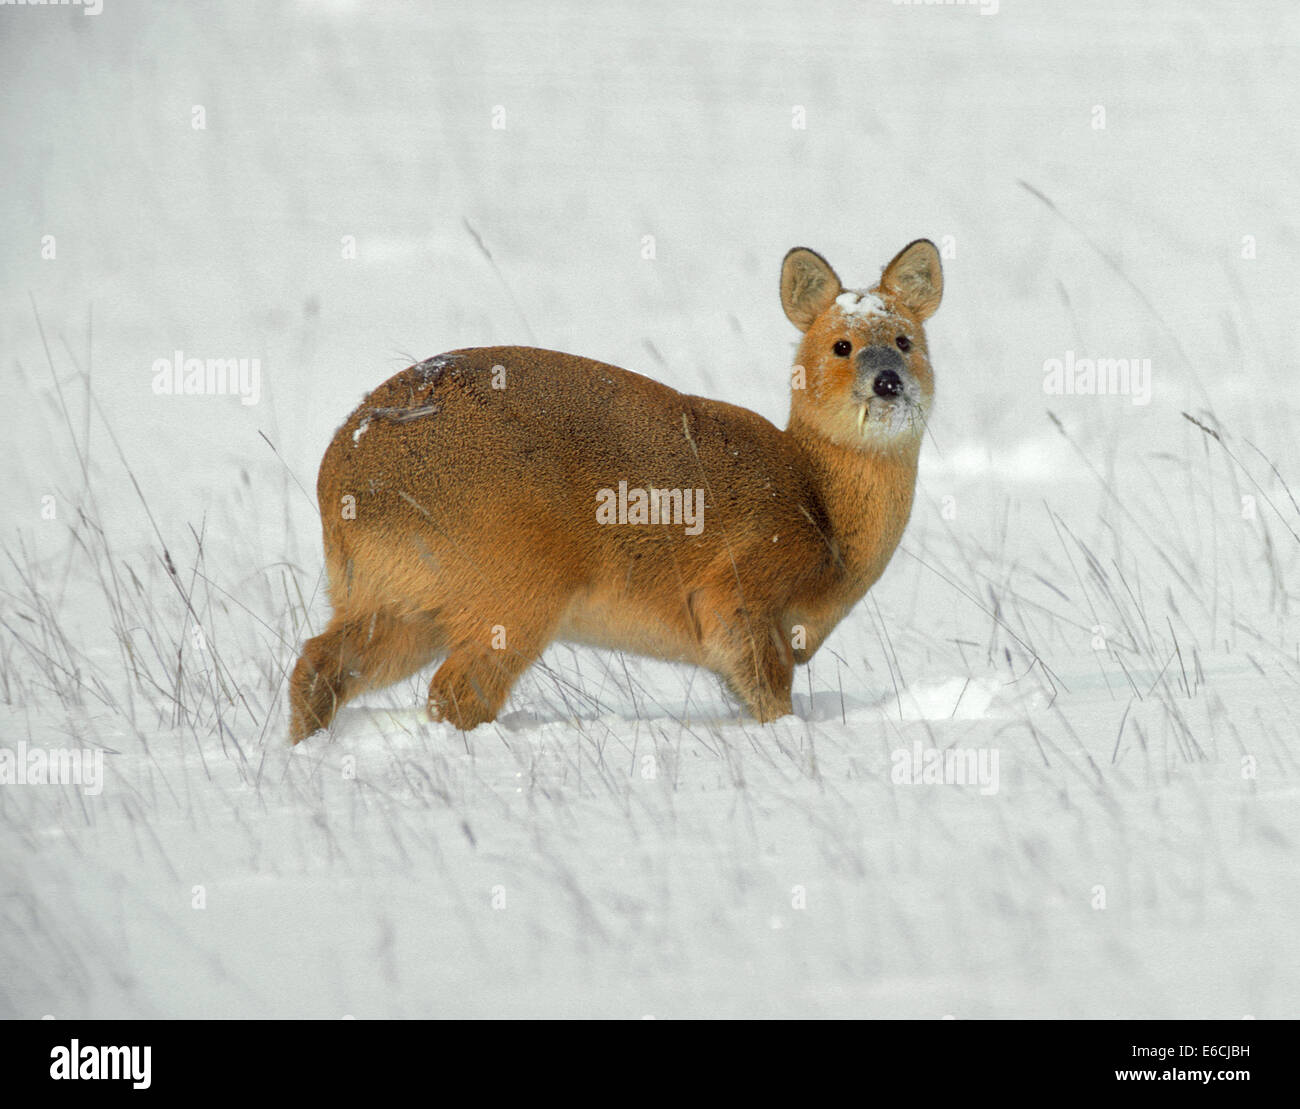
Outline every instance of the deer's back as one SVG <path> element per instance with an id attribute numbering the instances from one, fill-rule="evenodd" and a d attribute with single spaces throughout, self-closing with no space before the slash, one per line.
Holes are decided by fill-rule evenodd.
<path id="1" fill-rule="evenodd" d="M 426 548 L 445 561 L 448 548 L 490 570 L 504 559 L 531 559 L 584 584 L 611 582 L 628 593 L 676 592 L 741 567 L 750 576 L 768 562 L 772 581 L 753 581 L 755 591 L 795 587 L 801 577 L 825 574 L 832 560 L 826 517 L 799 446 L 768 421 L 747 409 L 678 392 L 641 375 L 581 357 L 530 348 L 496 347 L 451 352 L 404 370 L 375 389 L 340 428 L 323 460 L 318 485 L 327 546 L 366 545 Z M 697 535 L 685 519 L 642 525 L 619 513 L 640 490 L 674 491 L 700 501 Z M 348 495 L 354 497 L 355 520 L 343 520 L 335 507 Z M 613 496 L 615 519 L 599 519 L 598 509 Z"/>

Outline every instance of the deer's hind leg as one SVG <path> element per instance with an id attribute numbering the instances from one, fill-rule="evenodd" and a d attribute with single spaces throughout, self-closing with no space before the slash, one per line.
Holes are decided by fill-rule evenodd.
<path id="1" fill-rule="evenodd" d="M 506 610 L 489 614 L 481 605 L 448 623 L 449 654 L 429 684 L 428 710 L 432 719 L 448 722 L 465 731 L 497 718 L 518 678 L 539 658 L 553 636 L 567 598 L 561 590 L 538 590 L 521 602 L 517 600 Z"/>
<path id="2" fill-rule="evenodd" d="M 423 613 L 400 617 L 383 611 L 344 617 L 337 613 L 324 632 L 306 643 L 290 680 L 291 719 L 290 738 L 294 745 L 317 730 L 327 728 L 342 705 L 366 689 L 383 687 L 410 675 L 429 664 L 445 645 L 445 639 L 434 615 Z"/>

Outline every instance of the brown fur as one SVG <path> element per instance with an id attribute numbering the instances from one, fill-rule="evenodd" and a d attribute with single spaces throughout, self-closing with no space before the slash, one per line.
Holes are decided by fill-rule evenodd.
<path id="1" fill-rule="evenodd" d="M 372 391 L 336 434 L 322 461 L 317 484 L 333 618 L 324 633 L 308 641 L 291 678 L 292 742 L 330 724 L 339 706 L 363 690 L 391 684 L 445 655 L 429 686 L 429 713 L 466 730 L 496 717 L 515 682 L 553 640 L 575 641 L 694 663 L 718 673 L 752 714 L 765 722 L 791 711 L 792 666 L 807 659 L 886 568 L 910 514 L 924 414 L 934 390 L 921 323 L 938 305 L 942 285 L 937 250 L 923 239 L 900 252 L 874 288 L 890 315 L 850 315 L 835 306 L 841 283 L 821 257 L 801 248 L 787 254 L 780 288 L 787 315 L 806 333 L 797 357 L 806 388 L 797 379 L 785 432 L 743 407 L 680 393 L 643 376 L 577 356 L 521 347 L 468 348 L 412 366 Z M 836 339 L 885 347 L 903 333 L 913 343 L 904 360 L 922 401 L 903 425 L 888 423 L 889 405 L 872 400 L 865 425 L 852 360 L 831 352 Z M 597 523 L 597 491 L 623 482 L 633 489 L 704 489 L 703 530 L 691 536 L 681 524 Z"/>

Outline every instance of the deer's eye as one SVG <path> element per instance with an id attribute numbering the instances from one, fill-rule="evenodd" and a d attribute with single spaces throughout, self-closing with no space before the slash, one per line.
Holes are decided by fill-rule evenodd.
<path id="1" fill-rule="evenodd" d="M 847 340 L 842 339 L 835 342 L 832 349 L 835 355 L 842 357 L 847 357 L 851 351 L 852 347 L 851 343 Z"/>
<path id="2" fill-rule="evenodd" d="M 911 348 L 912 344 L 910 339 L 903 335 L 901 335 L 896 337 L 896 345 L 900 351 L 907 353 Z"/>

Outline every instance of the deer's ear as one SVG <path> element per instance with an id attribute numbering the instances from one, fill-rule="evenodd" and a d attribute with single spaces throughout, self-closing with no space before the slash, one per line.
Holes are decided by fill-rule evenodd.
<path id="1" fill-rule="evenodd" d="M 880 282 L 881 289 L 892 294 L 922 322 L 936 311 L 942 298 L 943 278 L 939 252 L 931 241 L 922 239 L 911 243 L 898 253 L 885 269 Z"/>
<path id="2" fill-rule="evenodd" d="M 781 297 L 783 309 L 790 320 L 801 332 L 806 332 L 818 315 L 825 311 L 842 291 L 841 282 L 828 262 L 814 251 L 800 247 L 788 252 L 783 262 L 781 278 Z"/>

